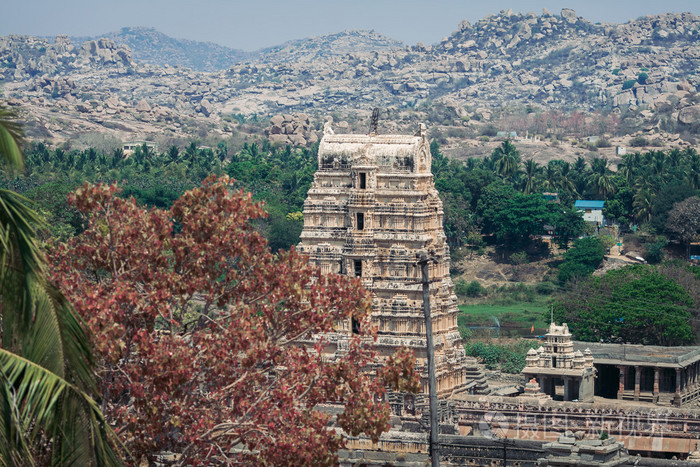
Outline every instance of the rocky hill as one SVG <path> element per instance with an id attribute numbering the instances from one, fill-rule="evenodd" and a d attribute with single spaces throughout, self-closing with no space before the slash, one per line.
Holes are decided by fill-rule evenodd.
<path id="1" fill-rule="evenodd" d="M 118 45 L 124 45 L 132 51 L 135 59 L 144 63 L 161 66 L 167 65 L 184 67 L 200 71 L 213 71 L 227 68 L 240 61 L 252 59 L 259 54 L 231 48 L 208 42 L 202 42 L 183 39 L 176 39 L 159 32 L 153 28 L 141 27 L 125 27 L 118 31 L 109 33 L 96 37 L 71 37 L 72 42 L 78 44 L 88 41 L 106 38 Z"/>
<path id="2" fill-rule="evenodd" d="M 289 41 L 280 45 L 249 52 L 212 43 L 173 38 L 152 28 L 144 27 L 125 27 L 121 30 L 93 37 L 70 37 L 71 42 L 76 44 L 103 39 L 110 40 L 119 46 L 127 46 L 132 52 L 134 59 L 143 63 L 158 66 L 177 66 L 198 71 L 210 72 L 227 69 L 237 63 L 245 61 L 250 62 L 270 63 L 291 61 L 296 62 L 307 62 L 352 53 L 361 53 L 373 51 L 390 51 L 404 47 L 403 43 L 384 36 L 373 31 L 351 30 L 338 33 Z"/>
<path id="3" fill-rule="evenodd" d="M 250 56 L 224 70 L 204 72 L 171 65 L 139 60 L 133 49 L 105 38 L 77 44 L 62 36 L 53 41 L 23 36 L 0 37 L 0 73 L 5 99 L 27 110 L 34 135 L 59 142 L 87 132 L 107 133 L 118 139 L 225 139 L 244 132 L 286 136 L 285 142 L 296 140 L 268 119 L 275 115 L 304 115 L 303 139 L 308 143 L 329 114 L 352 129 L 366 130 L 366 118 L 374 106 L 382 109 L 381 131 L 410 131 L 420 120 L 429 124 L 432 133 L 451 153 L 465 156 L 486 154 L 498 130 L 527 136 L 533 152 L 578 155 L 598 150 L 587 142 L 587 136 L 599 136 L 613 144 L 627 145 L 634 136 L 638 147 L 645 144 L 663 146 L 693 143 L 700 125 L 700 95 L 697 91 L 700 62 L 700 17 L 689 13 L 648 16 L 622 24 L 593 24 L 566 8 L 558 14 L 502 12 L 471 24 L 465 21 L 439 44 L 405 46 L 373 32 L 354 31 L 290 42 Z"/>
<path id="4" fill-rule="evenodd" d="M 391 52 L 406 47 L 403 43 L 384 36 L 374 31 L 356 30 L 350 30 L 339 33 L 290 41 L 278 46 L 263 49 L 258 52 L 257 61 L 261 63 L 290 62 L 297 62 L 306 63 L 319 60 L 324 60 L 353 53 Z"/>

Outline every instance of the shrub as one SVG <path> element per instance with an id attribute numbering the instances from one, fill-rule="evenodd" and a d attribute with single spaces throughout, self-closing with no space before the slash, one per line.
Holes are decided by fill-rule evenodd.
<path id="1" fill-rule="evenodd" d="M 481 133 L 482 136 L 486 136 L 493 137 L 497 135 L 498 130 L 493 124 L 489 124 L 482 128 Z"/>
<path id="2" fill-rule="evenodd" d="M 464 296 L 474 298 L 483 296 L 487 294 L 487 290 L 477 281 L 475 280 L 468 283 L 463 280 L 458 280 L 455 284 L 455 293 L 459 296 Z"/>
<path id="3" fill-rule="evenodd" d="M 604 138 L 599 138 L 596 143 L 596 146 L 599 148 L 607 148 L 612 147 L 612 145 L 608 139 Z"/>
<path id="4" fill-rule="evenodd" d="M 644 85 L 648 79 L 648 74 L 644 72 L 641 72 L 638 76 L 637 81 L 639 84 Z"/>
<path id="5" fill-rule="evenodd" d="M 639 136 L 632 138 L 629 143 L 629 146 L 634 147 L 642 147 L 649 146 L 650 143 L 649 143 L 648 139 L 642 136 Z"/>
<path id="6" fill-rule="evenodd" d="M 608 234 L 601 234 L 598 238 L 603 245 L 606 251 L 613 247 L 617 242 L 616 238 L 612 235 Z"/>
<path id="7" fill-rule="evenodd" d="M 637 81 L 633 79 L 629 80 L 623 81 L 622 90 L 626 90 L 632 88 Z"/>
<path id="8" fill-rule="evenodd" d="M 527 263 L 528 259 L 527 253 L 524 251 L 520 251 L 510 255 L 509 259 L 512 264 L 515 265 L 519 265 Z"/>
<path id="9" fill-rule="evenodd" d="M 656 241 L 651 243 L 646 243 L 644 251 L 644 258 L 651 264 L 657 264 L 664 260 L 664 253 L 663 249 L 667 246 L 668 242 L 666 238 L 662 236 L 659 237 L 657 237 Z"/>
<path id="10" fill-rule="evenodd" d="M 535 288 L 536 292 L 541 295 L 551 295 L 556 289 L 556 285 L 549 281 L 545 281 L 537 284 Z"/>
<path id="11" fill-rule="evenodd" d="M 503 373 L 516 374 L 520 373 L 526 364 L 526 355 L 519 354 L 513 351 L 508 351 L 505 356 L 500 366 Z"/>
<path id="12" fill-rule="evenodd" d="M 476 358 L 488 368 L 492 370 L 499 369 L 503 372 L 513 374 L 520 373 L 525 366 L 526 362 L 526 355 L 528 350 L 540 346 L 538 341 L 522 340 L 514 344 L 506 345 L 502 345 L 480 342 L 473 342 L 465 345 L 465 349 L 467 354 Z"/>

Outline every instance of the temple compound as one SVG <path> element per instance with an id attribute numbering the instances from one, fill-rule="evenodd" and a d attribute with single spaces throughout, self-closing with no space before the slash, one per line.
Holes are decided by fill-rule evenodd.
<path id="1" fill-rule="evenodd" d="M 431 170 L 431 155 L 424 125 L 413 135 L 379 135 L 335 134 L 327 122 L 319 147 L 318 168 L 304 206 L 304 225 L 298 250 L 309 256 L 326 273 L 336 273 L 360 277 L 365 288 L 373 293 L 372 322 L 378 329 L 377 349 L 381 356 L 388 356 L 401 346 L 412 348 L 416 352 L 417 366 L 423 375 L 423 392 L 427 393 L 426 344 L 420 267 L 416 260 L 419 252 L 427 252 L 433 260 L 429 264 L 431 317 L 434 340 L 438 396 L 445 398 L 458 394 L 479 393 L 485 390 L 487 384 L 474 359 L 466 356 L 457 327 L 457 303 L 449 273 L 449 252 L 443 228 L 443 208 L 434 185 Z M 335 336 L 328 336 L 332 343 L 329 352 L 342 352 L 351 333 L 356 330 L 357 322 L 339 323 Z"/>
<path id="2" fill-rule="evenodd" d="M 526 365 L 522 372 L 527 381 L 536 380 L 542 393 L 556 399 L 568 401 L 592 402 L 594 395 L 610 399 L 650 402 L 659 405 L 673 405 L 679 407 L 700 400 L 700 347 L 670 347 L 623 344 L 579 342 L 573 341 L 567 325 L 558 326 L 551 323 L 544 346 L 528 351 Z M 557 387 L 564 386 L 561 396 L 557 393 Z M 529 382 L 530 388 L 528 395 L 532 395 L 532 386 Z"/>
<path id="3" fill-rule="evenodd" d="M 545 337 L 546 343 L 538 349 L 529 349 L 526 359 L 526 366 L 521 372 L 527 379 L 534 378 L 538 381 L 541 392 L 553 397 L 557 397 L 557 387 L 563 385 L 563 401 L 569 401 L 592 402 L 594 396 L 595 372 L 592 353 L 588 348 L 583 351 L 575 350 L 571 334 L 566 323 L 560 326 L 551 322 L 549 330 Z"/>
<path id="4" fill-rule="evenodd" d="M 574 342 L 575 350 L 585 348 L 592 352 L 593 360 L 597 373 L 595 388 L 595 395 L 607 398 L 623 400 L 652 402 L 658 405 L 675 406 L 680 407 L 697 401 L 700 397 L 700 347 L 686 346 L 670 347 L 623 344 Z"/>

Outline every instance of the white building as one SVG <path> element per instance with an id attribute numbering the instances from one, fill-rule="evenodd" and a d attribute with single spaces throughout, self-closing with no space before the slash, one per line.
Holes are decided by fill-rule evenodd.
<path id="1" fill-rule="evenodd" d="M 604 224 L 603 210 L 605 201 L 600 200 L 577 200 L 575 203 L 575 209 L 578 211 L 583 211 L 583 219 L 588 222 L 594 223 L 599 226 L 605 225 Z"/>

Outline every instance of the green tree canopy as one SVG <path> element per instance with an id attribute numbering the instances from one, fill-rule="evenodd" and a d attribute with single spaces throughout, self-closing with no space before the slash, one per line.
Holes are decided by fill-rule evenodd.
<path id="1" fill-rule="evenodd" d="M 632 265 L 621 269 L 610 271 L 602 277 L 592 277 L 577 284 L 557 301 L 554 309 L 555 321 L 568 323 L 569 328 L 576 339 L 585 341 L 624 342 L 649 345 L 682 345 L 692 343 L 695 338 L 690 322 L 693 300 L 686 289 L 673 280 L 661 274 L 655 266 L 645 265 Z"/>
<path id="2" fill-rule="evenodd" d="M 585 237 L 574 241 L 573 246 L 564 255 L 564 261 L 559 268 L 559 282 L 564 283 L 576 277 L 582 278 L 591 274 L 602 263 L 605 253 L 605 248 L 602 242 L 596 237 Z"/>
<path id="3" fill-rule="evenodd" d="M 563 206 L 556 213 L 554 224 L 555 230 L 555 235 L 554 240 L 560 248 L 568 249 L 571 241 L 582 235 L 586 228 L 586 222 L 584 221 L 582 212 L 576 210 L 569 207 Z M 559 207 L 556 203 L 549 205 Z"/>

